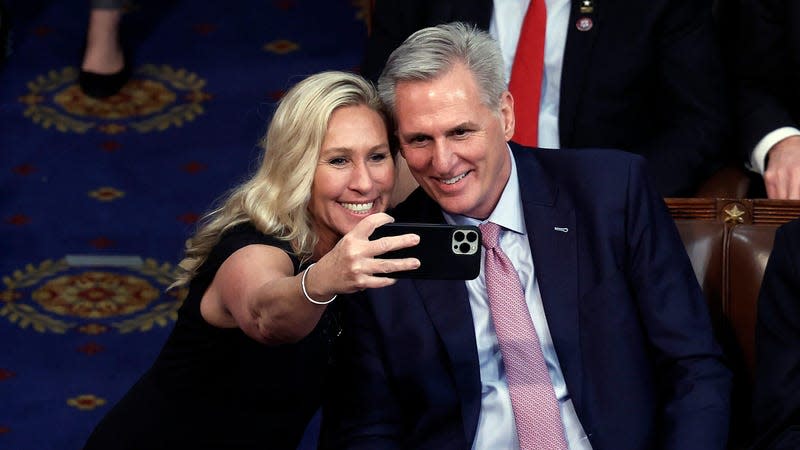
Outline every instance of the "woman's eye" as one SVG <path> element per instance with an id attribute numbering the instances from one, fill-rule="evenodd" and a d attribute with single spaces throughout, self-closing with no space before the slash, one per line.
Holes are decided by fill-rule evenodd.
<path id="1" fill-rule="evenodd" d="M 329 164 L 336 166 L 340 166 L 346 164 L 347 160 L 346 159 L 342 157 L 337 157 L 339 158 L 333 158 L 329 160 Z"/>

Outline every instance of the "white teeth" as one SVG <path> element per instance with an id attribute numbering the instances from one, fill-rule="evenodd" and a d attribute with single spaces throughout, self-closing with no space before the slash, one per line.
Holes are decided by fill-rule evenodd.
<path id="1" fill-rule="evenodd" d="M 353 212 L 358 213 L 363 213 L 367 212 L 372 209 L 374 202 L 370 202 L 368 203 L 340 203 L 343 207 Z"/>
<path id="2" fill-rule="evenodd" d="M 467 174 L 466 172 L 462 174 L 447 180 L 440 180 L 445 184 L 450 185 L 454 184 L 464 178 Z"/>

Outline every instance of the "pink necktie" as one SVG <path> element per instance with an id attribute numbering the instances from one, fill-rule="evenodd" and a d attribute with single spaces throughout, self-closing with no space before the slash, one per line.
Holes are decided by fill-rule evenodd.
<path id="1" fill-rule="evenodd" d="M 554 450 L 567 448 L 560 411 L 538 338 L 525 299 L 520 280 L 509 258 L 499 247 L 500 225 L 489 222 L 480 225 L 483 244 L 486 249 L 484 270 L 490 309 L 506 371 L 512 406 L 521 450 Z"/>
<path id="2" fill-rule="evenodd" d="M 547 17 L 545 0 L 532 0 L 529 5 L 522 24 L 509 82 L 509 89 L 514 99 L 516 122 L 516 130 L 512 140 L 522 145 L 536 147 L 538 140 L 538 119 L 542 84 L 546 21 Z"/>

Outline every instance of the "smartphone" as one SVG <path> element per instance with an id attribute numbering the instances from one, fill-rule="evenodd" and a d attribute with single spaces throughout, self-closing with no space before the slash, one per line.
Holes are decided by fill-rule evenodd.
<path id="1" fill-rule="evenodd" d="M 479 228 L 475 226 L 419 223 L 388 223 L 377 228 L 370 237 L 370 241 L 384 237 L 413 233 L 420 236 L 420 241 L 416 246 L 387 252 L 376 257 L 385 259 L 414 257 L 420 260 L 421 264 L 419 268 L 413 270 L 396 272 L 380 275 L 395 278 L 469 280 L 477 278 L 480 272 L 481 251 L 481 237 Z"/>

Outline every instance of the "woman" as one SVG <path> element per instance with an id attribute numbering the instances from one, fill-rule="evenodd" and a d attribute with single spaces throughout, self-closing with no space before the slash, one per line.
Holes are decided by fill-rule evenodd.
<path id="1" fill-rule="evenodd" d="M 173 286 L 188 285 L 189 290 L 174 329 L 152 368 L 98 425 L 85 448 L 220 448 L 296 448 L 309 419 L 319 406 L 330 361 L 332 341 L 339 331 L 332 306 L 325 306 L 339 294 L 391 285 L 395 280 L 371 274 L 413 269 L 419 266 L 418 259 L 375 259 L 382 252 L 417 244 L 416 234 L 368 240 L 374 228 L 392 220 L 384 211 L 394 182 L 394 163 L 387 136 L 387 124 L 374 88 L 359 76 L 338 72 L 327 72 L 309 77 L 292 88 L 279 104 L 262 145 L 264 152 L 259 171 L 206 216 L 196 235 L 187 242 L 185 259 L 180 264 L 186 273 Z"/>

